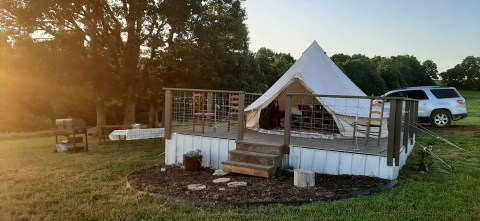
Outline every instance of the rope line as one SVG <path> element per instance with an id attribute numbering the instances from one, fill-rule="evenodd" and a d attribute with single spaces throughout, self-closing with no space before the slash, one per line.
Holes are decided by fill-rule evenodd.
<path id="1" fill-rule="evenodd" d="M 410 126 L 415 128 L 426 134 L 447 144 L 465 152 L 471 155 L 476 155 L 471 152 L 455 144 L 439 135 L 431 131 L 417 123 L 414 122 L 414 124 L 409 124 Z"/>

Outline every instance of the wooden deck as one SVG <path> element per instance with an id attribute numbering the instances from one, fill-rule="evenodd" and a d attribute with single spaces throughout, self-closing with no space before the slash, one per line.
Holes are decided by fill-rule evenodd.
<path id="1" fill-rule="evenodd" d="M 333 151 L 354 153 L 379 156 L 387 156 L 387 148 L 388 142 L 387 138 L 382 138 L 378 147 L 377 145 L 377 139 L 371 139 L 366 145 L 363 139 L 358 139 L 358 146 L 354 143 L 352 139 L 345 139 L 341 138 L 332 140 L 313 138 L 295 137 L 291 136 L 291 145 L 315 149 L 329 150 Z M 244 135 L 244 142 L 269 145 L 283 145 L 284 135 L 279 135 L 260 133 L 251 131 L 247 131 Z M 203 133 L 200 131 L 182 130 L 180 131 L 175 131 L 174 133 L 184 134 L 207 137 L 220 138 L 234 140 L 236 140 L 237 136 L 236 132 L 221 132 L 224 130 L 217 130 L 217 132 L 207 132 Z"/>

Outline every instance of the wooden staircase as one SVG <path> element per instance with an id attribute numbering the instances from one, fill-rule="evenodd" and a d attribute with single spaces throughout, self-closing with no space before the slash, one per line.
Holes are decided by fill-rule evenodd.
<path id="1" fill-rule="evenodd" d="M 231 150 L 229 153 L 229 160 L 222 162 L 224 171 L 243 174 L 249 175 L 269 178 L 275 176 L 276 173 L 281 164 L 283 152 L 283 146 L 279 146 L 267 144 L 252 143 L 243 141 L 236 141 L 236 150 Z"/>

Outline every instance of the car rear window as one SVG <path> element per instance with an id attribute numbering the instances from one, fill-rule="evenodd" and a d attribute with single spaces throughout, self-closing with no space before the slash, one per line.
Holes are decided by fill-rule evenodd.
<path id="1" fill-rule="evenodd" d="M 406 91 L 407 95 L 407 97 L 419 100 L 429 99 L 428 98 L 424 91 L 422 90 L 413 90 L 409 91 Z"/>
<path id="2" fill-rule="evenodd" d="M 455 98 L 460 97 L 460 95 L 456 90 L 452 89 L 431 89 L 432 94 L 437 98 L 439 99 L 446 98 Z"/>

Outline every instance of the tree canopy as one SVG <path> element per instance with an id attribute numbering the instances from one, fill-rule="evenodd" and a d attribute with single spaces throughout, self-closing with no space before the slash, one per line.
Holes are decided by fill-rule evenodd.
<path id="1" fill-rule="evenodd" d="M 331 58 L 344 72 L 358 87 L 368 95 L 380 95 L 390 90 L 411 86 L 417 86 L 434 85 L 434 80 L 439 78 L 436 64 L 432 60 L 427 60 L 421 63 L 414 56 L 408 55 L 401 55 L 389 57 L 390 58 L 377 56 L 370 58 L 360 54 L 356 54 L 351 56 L 343 54 L 334 54 Z"/>
<path id="2" fill-rule="evenodd" d="M 456 87 L 460 89 L 471 90 L 480 90 L 480 57 L 468 56 L 461 63 L 450 69 L 446 71 L 441 73 L 440 75 L 442 79 L 442 83 L 447 85 Z"/>
<path id="3" fill-rule="evenodd" d="M 123 107 L 123 125 L 135 122 L 136 106 L 139 99 L 157 100 L 163 86 L 195 85 L 206 88 L 218 88 L 222 87 L 240 89 L 252 86 L 251 82 L 245 81 L 249 75 L 259 70 L 254 63 L 253 54 L 248 51 L 248 32 L 244 21 L 246 16 L 240 0 L 188 0 L 184 1 L 164 0 L 102 0 L 48 1 L 6 0 L 0 2 L 0 37 L 3 51 L 20 49 L 22 39 L 29 39 L 34 44 L 40 45 L 40 41 L 51 46 L 54 41 L 57 46 L 49 51 L 68 54 L 74 61 L 58 58 L 52 72 L 59 73 L 61 69 L 71 69 L 63 73 L 67 76 L 54 83 L 64 86 L 75 87 L 75 91 L 95 101 L 97 108 L 97 124 L 105 124 L 105 105 Z M 40 62 L 25 55 L 17 59 L 31 63 Z M 44 79 L 50 75 L 36 69 L 36 74 Z M 16 68 L 11 68 L 8 76 L 15 75 Z M 33 69 L 25 79 L 30 79 L 35 75 Z M 52 86 L 54 82 L 47 82 Z"/>

